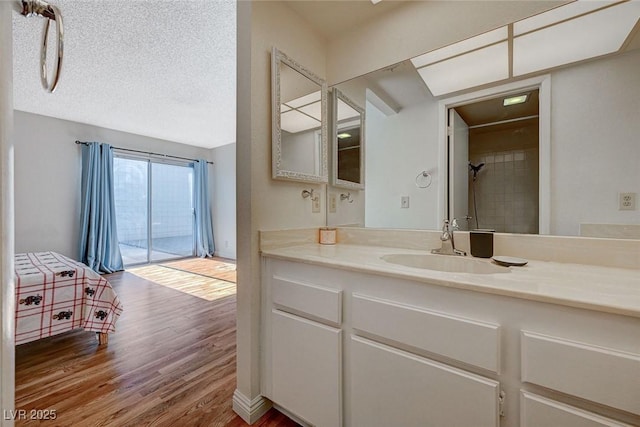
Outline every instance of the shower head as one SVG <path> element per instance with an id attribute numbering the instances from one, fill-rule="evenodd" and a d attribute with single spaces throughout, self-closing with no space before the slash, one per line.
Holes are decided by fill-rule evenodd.
<path id="1" fill-rule="evenodd" d="M 469 163 L 469 168 L 470 172 L 473 172 L 473 180 L 475 181 L 477 177 L 478 172 L 480 171 L 485 164 L 483 162 L 476 165 L 473 165 L 470 161 Z"/>

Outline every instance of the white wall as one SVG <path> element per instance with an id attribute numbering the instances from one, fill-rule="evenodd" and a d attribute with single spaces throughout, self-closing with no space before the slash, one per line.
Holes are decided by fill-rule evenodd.
<path id="1" fill-rule="evenodd" d="M 552 118 L 551 176 L 552 181 L 551 216 L 551 234 L 578 235 L 580 222 L 640 224 L 640 201 L 636 202 L 636 211 L 618 211 L 618 192 L 635 192 L 640 197 L 640 50 L 622 55 L 587 63 L 552 73 Z"/>
<path id="2" fill-rule="evenodd" d="M 15 405 L 14 393 L 15 375 L 15 349 L 14 345 L 15 313 L 14 254 L 14 241 L 13 166 L 13 84 L 12 53 L 13 49 L 12 40 L 12 7 L 16 3 L 0 2 L 0 280 L 1 285 L 0 292 L 0 406 L 4 411 L 14 410 Z M 5 420 L 4 415 L 0 421 L 0 426 L 14 426 L 13 420 Z"/>
<path id="3" fill-rule="evenodd" d="M 213 173 L 212 202 L 212 210 L 215 245 L 215 255 L 220 256 L 225 258 L 236 259 L 236 143 L 218 147 L 212 150 L 212 159 L 215 163 L 212 169 Z"/>
<path id="4" fill-rule="evenodd" d="M 148 151 L 191 158 L 209 158 L 209 151 L 205 149 L 97 127 L 89 125 L 16 111 L 14 119 L 15 137 L 15 168 L 16 252 L 39 251 L 55 251 L 75 259 L 79 256 L 80 199 L 81 183 L 81 146 L 75 144 L 75 140 L 104 142 L 116 147 Z"/>
<path id="5" fill-rule="evenodd" d="M 368 227 L 437 229 L 438 183 L 443 174 L 438 169 L 438 105 L 437 100 L 433 99 L 424 103 L 402 109 L 396 115 L 386 116 L 370 103 L 366 103 L 366 177 L 365 224 Z M 418 188 L 416 184 L 416 176 L 426 170 L 432 177 L 432 184 L 427 188 Z M 409 208 L 400 208 L 401 196 L 410 196 Z"/>

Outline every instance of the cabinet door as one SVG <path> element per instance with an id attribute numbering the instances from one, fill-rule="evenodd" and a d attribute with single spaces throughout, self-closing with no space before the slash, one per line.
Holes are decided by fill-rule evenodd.
<path id="1" fill-rule="evenodd" d="M 499 423 L 499 383 L 458 369 L 387 346 L 353 336 L 351 340 L 351 416 L 353 426 L 380 427 L 392 426 L 467 427 L 497 427 Z"/>
<path id="2" fill-rule="evenodd" d="M 297 416 L 317 427 L 336 427 L 341 425 L 342 416 L 341 409 L 342 394 L 341 389 L 341 331 L 318 323 L 273 309 L 272 315 L 272 394 L 271 399 Z"/>
<path id="3" fill-rule="evenodd" d="M 632 427 L 627 424 L 622 423 L 578 408 L 545 398 L 525 391 L 521 391 L 521 427 L 544 427 L 551 426 L 574 427 Z"/>

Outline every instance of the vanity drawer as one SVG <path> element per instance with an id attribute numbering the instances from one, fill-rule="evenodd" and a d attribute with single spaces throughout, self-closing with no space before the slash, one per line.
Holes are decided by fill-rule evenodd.
<path id="1" fill-rule="evenodd" d="M 640 414 L 640 355 L 602 347 L 592 344 L 574 342 L 566 339 L 542 335 L 522 330 L 521 351 L 521 376 L 523 382 L 528 382 L 636 414 Z"/>
<path id="2" fill-rule="evenodd" d="M 500 365 L 500 329 L 499 325 L 476 321 L 385 300 L 354 294 L 352 302 L 353 314 L 353 328 L 357 330 L 446 357 L 474 366 L 498 373 Z"/>
<path id="3" fill-rule="evenodd" d="M 520 427 L 542 427 L 551 426 L 574 427 L 631 427 L 631 426 L 584 410 L 539 396 L 525 391 L 521 391 L 521 413 Z"/>
<path id="4" fill-rule="evenodd" d="M 342 321 L 342 291 L 313 285 L 305 284 L 292 280 L 276 276 L 274 276 L 272 282 L 272 300 L 278 309 L 296 314 L 300 316 L 330 324 L 339 326 Z"/>

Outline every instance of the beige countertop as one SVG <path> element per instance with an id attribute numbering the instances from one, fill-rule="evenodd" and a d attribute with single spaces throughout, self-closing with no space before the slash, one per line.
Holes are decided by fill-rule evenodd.
<path id="1" fill-rule="evenodd" d="M 503 267 L 508 273 L 476 274 L 472 273 L 455 273 L 419 268 L 408 267 L 384 261 L 381 257 L 392 254 L 410 254 L 448 257 L 444 255 L 432 255 L 428 252 L 412 249 L 349 244 L 325 245 L 314 243 L 305 243 L 291 246 L 263 249 L 262 254 L 268 257 L 366 273 L 388 276 L 448 287 L 520 298 L 636 317 L 640 318 L 640 270 L 534 260 L 529 260 L 527 265 L 520 267 Z M 482 259 L 466 256 L 473 262 L 492 263 L 491 259 Z"/>

